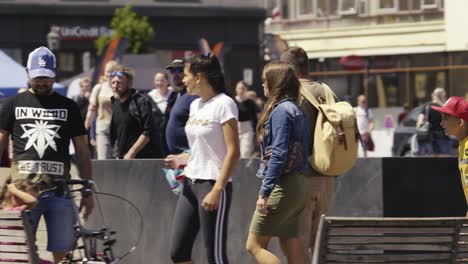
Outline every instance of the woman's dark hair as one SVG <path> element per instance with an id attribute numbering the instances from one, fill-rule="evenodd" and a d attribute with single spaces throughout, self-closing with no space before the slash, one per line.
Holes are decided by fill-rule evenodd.
<path id="1" fill-rule="evenodd" d="M 207 55 L 199 54 L 186 61 L 189 65 L 190 72 L 194 75 L 198 73 L 202 74 L 207 80 L 214 90 L 215 93 L 226 93 L 226 86 L 223 73 L 221 67 L 220 63 L 218 59 L 215 55 Z"/>

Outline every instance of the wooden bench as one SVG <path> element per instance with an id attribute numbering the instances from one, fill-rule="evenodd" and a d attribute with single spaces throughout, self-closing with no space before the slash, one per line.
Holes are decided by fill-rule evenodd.
<path id="1" fill-rule="evenodd" d="M 344 217 L 330 217 L 322 216 L 316 238 L 312 264 L 334 263 L 332 264 L 344 263 L 461 263 L 468 263 L 468 218 L 455 217 L 451 218 L 366 218 Z"/>
<path id="2" fill-rule="evenodd" d="M 33 232 L 33 225 L 31 220 L 30 211 L 25 211 L 21 212 L 0 212 L 0 264 L 11 264 L 26 263 L 37 264 L 39 261 L 35 239 Z"/>

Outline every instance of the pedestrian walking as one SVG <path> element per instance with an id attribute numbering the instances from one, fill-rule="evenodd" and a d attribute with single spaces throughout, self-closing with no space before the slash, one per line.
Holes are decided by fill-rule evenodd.
<path id="1" fill-rule="evenodd" d="M 111 98 L 113 95 L 112 89 L 110 83 L 110 75 L 118 66 L 117 61 L 108 61 L 105 66 L 105 72 L 103 76 L 101 76 L 99 83 L 93 87 L 89 100 L 89 106 L 87 116 L 85 122 L 85 127 L 89 131 L 95 119 L 96 139 L 95 137 L 96 145 L 97 159 L 108 159 L 112 158 L 112 151 L 110 143 L 110 132 L 109 130 L 112 113 L 112 109 Z"/>
<path id="2" fill-rule="evenodd" d="M 178 200 L 172 228 L 171 243 L 171 258 L 174 263 L 191 263 L 191 252 L 196 236 L 201 228 L 207 256 L 207 263 L 228 263 L 226 251 L 228 220 L 232 194 L 232 188 L 231 177 L 239 157 L 239 141 L 237 124 L 238 112 L 235 102 L 225 94 L 226 90 L 222 71 L 218 59 L 214 56 L 197 55 L 188 61 L 184 69 L 184 83 L 189 94 L 194 94 L 200 96 L 190 106 L 190 116 L 185 127 L 189 144 L 190 151 L 179 155 L 169 155 L 166 159 L 167 166 L 174 169 L 186 164 L 185 172 L 186 180 Z"/>
<path id="3" fill-rule="evenodd" d="M 246 247 L 249 253 L 253 255 L 258 263 L 266 263 L 273 264 L 280 263 L 280 259 L 268 250 L 268 245 L 272 237 L 279 237 L 281 248 L 289 263 L 306 264 L 306 258 L 300 223 L 303 219 L 303 215 L 307 202 L 308 195 L 307 180 L 303 172 L 307 166 L 308 138 L 306 117 L 297 104 L 300 84 L 293 69 L 289 63 L 283 62 L 272 62 L 265 66 L 262 76 L 265 96 L 269 97 L 257 128 L 257 135 L 261 142 L 262 156 L 260 166 L 256 175 L 263 178 L 250 228 Z"/>
<path id="4" fill-rule="evenodd" d="M 185 126 L 189 117 L 190 105 L 199 96 L 188 94 L 186 86 L 183 82 L 185 65 L 183 60 L 179 59 L 176 59 L 169 64 L 166 68 L 172 74 L 173 80 L 173 88 L 176 93 L 177 91 L 177 98 L 170 112 L 166 130 L 166 141 L 168 148 L 168 154 L 178 154 L 188 150 L 189 149 L 187 137 L 185 131 Z"/>
<path id="5" fill-rule="evenodd" d="M 236 94 L 235 98 L 239 111 L 239 126 L 240 148 L 241 158 L 252 158 L 255 150 L 255 128 L 257 124 L 257 107 L 254 101 L 250 100 L 247 96 L 247 86 L 245 82 L 239 81 L 236 86 Z"/>
<path id="6" fill-rule="evenodd" d="M 11 172 L 13 181 L 23 179 L 31 180 L 41 187 L 41 193 L 38 197 L 38 203 L 31 212 L 35 233 L 40 219 L 43 215 L 47 226 L 48 241 L 47 250 L 53 252 L 55 264 L 62 260 L 68 252 L 75 248 L 75 242 L 74 225 L 76 221 L 74 207 L 74 201 L 68 197 L 52 183 L 52 179 L 66 179 L 70 177 L 70 166 L 69 143 L 72 139 L 78 161 L 79 175 L 85 179 L 91 179 L 91 163 L 87 143 L 86 131 L 77 105 L 74 101 L 55 92 L 52 88 L 56 74 L 56 60 L 54 54 L 48 49 L 40 46 L 29 54 L 27 64 L 27 71 L 31 88 L 26 92 L 18 94 L 8 99 L 0 111 L 0 157 L 3 150 L 5 141 L 11 133 L 14 148 L 13 161 Z M 85 220 L 91 212 L 94 204 L 92 195 L 81 200 L 81 204 L 85 209 Z"/>
<path id="7" fill-rule="evenodd" d="M 114 95 L 111 99 L 112 101 L 112 113 L 110 127 L 110 142 L 113 149 L 114 157 L 118 159 L 139 159 L 160 158 L 163 157 L 157 145 L 159 142 L 153 138 L 154 125 L 152 119 L 152 112 L 151 99 L 147 96 L 133 89 L 132 86 L 134 75 L 131 69 L 123 67 L 118 67 L 110 74 L 111 80 L 111 84 Z"/>
<path id="8" fill-rule="evenodd" d="M 367 151 L 374 151 L 374 143 L 371 136 L 371 133 L 374 127 L 374 116 L 372 110 L 368 107 L 368 103 L 367 99 L 365 95 L 359 95 L 357 99 L 357 105 L 354 109 L 356 114 L 356 119 L 358 128 L 362 142 L 359 148 L 359 155 L 362 157 L 367 157 Z"/>
<path id="9" fill-rule="evenodd" d="M 335 177 L 326 176 L 319 173 L 312 168 L 309 168 L 306 174 L 308 179 L 308 200 L 303 219 L 302 229 L 304 240 L 306 255 L 311 258 L 313 251 L 315 242 L 315 238 L 321 215 L 327 213 L 332 203 L 334 193 Z M 306 116 L 308 125 L 308 138 L 309 142 L 308 157 L 311 157 L 313 151 L 315 130 L 318 114 L 318 110 L 303 95 L 303 90 L 308 90 L 312 93 L 316 100 L 322 104 L 326 102 L 326 97 L 324 89 L 322 85 L 309 79 L 309 60 L 307 54 L 302 48 L 295 46 L 287 49 L 281 55 L 280 60 L 290 63 L 293 67 L 299 79 L 301 85 L 298 104 Z"/>
<path id="10" fill-rule="evenodd" d="M 158 146 L 163 156 L 169 153 L 166 137 L 166 129 L 169 118 L 170 113 L 175 103 L 178 94 L 172 90 L 169 89 L 169 78 L 167 74 L 163 72 L 157 72 L 154 77 L 154 89 L 149 92 L 148 95 L 152 100 L 152 114 L 153 122 L 155 127 L 154 132 L 155 133 L 154 138 L 159 140 Z"/>

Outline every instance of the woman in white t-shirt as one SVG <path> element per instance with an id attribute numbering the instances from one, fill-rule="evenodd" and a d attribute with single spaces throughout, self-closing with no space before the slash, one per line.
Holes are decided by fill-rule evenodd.
<path id="1" fill-rule="evenodd" d="M 171 258 L 174 263 L 191 263 L 191 252 L 196 236 L 201 227 L 208 259 L 206 263 L 228 263 L 226 252 L 227 218 L 229 214 L 232 192 L 231 176 L 240 155 L 238 129 L 237 125 L 238 111 L 236 104 L 225 92 L 224 77 L 218 59 L 214 56 L 197 55 L 185 64 L 183 83 L 187 86 L 187 93 L 201 97 L 191 103 L 189 118 L 185 128 L 191 153 L 184 153 L 177 155 L 169 155 L 166 159 L 167 165 L 172 168 L 177 168 L 186 164 L 185 170 L 186 180 L 177 204 L 172 230 L 171 249 Z"/>

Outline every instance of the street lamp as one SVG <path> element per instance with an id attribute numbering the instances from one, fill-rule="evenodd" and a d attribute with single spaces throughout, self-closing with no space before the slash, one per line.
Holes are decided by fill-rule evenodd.
<path id="1" fill-rule="evenodd" d="M 52 26 L 50 31 L 47 35 L 47 41 L 49 49 L 53 51 L 58 50 L 60 47 L 60 40 L 59 27 L 55 26 Z"/>

